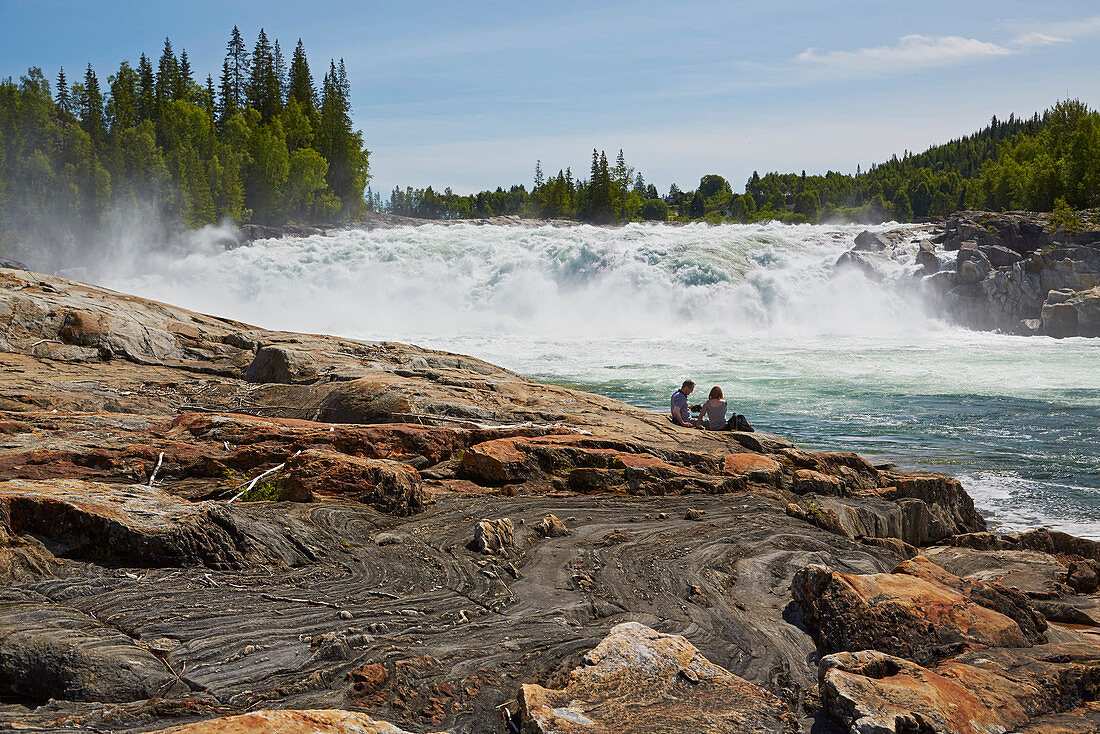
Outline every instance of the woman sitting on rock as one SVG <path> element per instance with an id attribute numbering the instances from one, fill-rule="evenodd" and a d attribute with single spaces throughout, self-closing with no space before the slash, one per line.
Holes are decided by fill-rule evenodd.
<path id="1" fill-rule="evenodd" d="M 752 432 L 753 428 L 748 423 L 744 416 L 734 415 L 728 422 L 726 419 L 727 403 L 723 398 L 721 387 L 715 386 L 710 391 L 707 401 L 702 404 L 700 420 L 705 416 L 707 421 L 705 429 L 715 431 L 743 431 Z"/>

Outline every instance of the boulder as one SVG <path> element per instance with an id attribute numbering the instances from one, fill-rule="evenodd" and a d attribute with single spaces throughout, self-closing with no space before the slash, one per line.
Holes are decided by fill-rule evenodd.
<path id="1" fill-rule="evenodd" d="M 285 492 L 285 498 L 308 502 L 314 493 L 350 496 L 383 512 L 398 516 L 407 516 L 422 510 L 427 500 L 419 473 L 408 464 L 384 459 L 361 458 L 326 449 L 308 449 L 287 460 L 285 470 L 278 482 Z"/>
<path id="2" fill-rule="evenodd" d="M 835 271 L 839 273 L 848 270 L 859 272 L 869 280 L 880 282 L 885 278 L 885 270 L 887 266 L 887 260 L 883 253 L 851 250 L 841 254 L 834 265 Z"/>
<path id="3" fill-rule="evenodd" d="M 1013 619 L 982 605 L 972 598 L 935 580 L 928 580 L 902 573 L 857 575 L 839 573 L 819 565 L 810 565 L 796 573 L 792 582 L 792 594 L 803 613 L 803 619 L 821 650 L 826 653 L 846 651 L 876 650 L 924 664 L 941 659 L 971 647 L 1009 646 L 1022 648 L 1032 642 Z"/>
<path id="4" fill-rule="evenodd" d="M 253 383 L 308 383 L 316 380 L 318 376 L 316 363 L 308 352 L 281 344 L 272 344 L 259 347 L 244 376 L 247 381 Z"/>
<path id="5" fill-rule="evenodd" d="M 1021 254 L 1006 247 L 998 245 L 980 245 L 979 249 L 991 266 L 995 268 L 1010 267 L 1023 258 Z"/>
<path id="6" fill-rule="evenodd" d="M 480 553 L 489 554 L 505 553 L 514 547 L 514 525 L 510 519 L 505 518 L 494 520 L 481 520 L 475 527 L 474 536 L 469 546 L 470 549 Z"/>
<path id="7" fill-rule="evenodd" d="M 908 239 L 909 235 L 908 230 L 893 230 L 885 232 L 873 232 L 865 230 L 856 236 L 852 250 L 859 251 L 881 252 L 892 248 Z"/>
<path id="8" fill-rule="evenodd" d="M 405 730 L 387 722 L 374 719 L 362 713 L 350 711 L 317 709 L 313 710 L 266 710 L 225 717 L 157 730 L 158 734 L 411 734 Z"/>
<path id="9" fill-rule="evenodd" d="M 751 732 L 789 732 L 795 724 L 783 703 L 776 696 L 712 663 L 681 635 L 663 634 L 634 621 L 615 625 L 601 643 L 585 655 L 580 665 L 568 673 L 561 688 L 549 688 L 534 684 L 522 684 L 517 698 L 521 731 L 531 734 L 663 734 L 674 731 L 678 734 L 744 734 Z"/>
<path id="10" fill-rule="evenodd" d="M 568 529 L 564 523 L 555 514 L 549 514 L 533 527 L 535 531 L 540 536 L 549 538 L 556 537 L 563 537 L 570 534 Z"/>
<path id="11" fill-rule="evenodd" d="M 974 285 L 979 283 L 987 277 L 992 269 L 990 262 L 982 251 L 968 243 L 964 243 L 963 247 L 959 250 L 956 263 L 956 268 L 959 285 Z"/>

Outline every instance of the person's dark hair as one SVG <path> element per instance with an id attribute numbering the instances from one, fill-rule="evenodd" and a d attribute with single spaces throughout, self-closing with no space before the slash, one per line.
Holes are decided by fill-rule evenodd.
<path id="1" fill-rule="evenodd" d="M 684 381 L 681 387 L 681 389 L 689 387 L 694 388 L 696 384 L 691 380 L 689 379 Z"/>
<path id="2" fill-rule="evenodd" d="M 723 394 L 721 388 L 718 386 L 714 386 L 710 391 L 708 399 L 716 399 L 720 400 L 723 399 Z"/>

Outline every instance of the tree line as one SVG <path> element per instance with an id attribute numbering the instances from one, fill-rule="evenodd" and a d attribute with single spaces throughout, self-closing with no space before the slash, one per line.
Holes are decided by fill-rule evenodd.
<path id="1" fill-rule="evenodd" d="M 593 150 L 588 180 L 577 180 L 569 169 L 547 176 L 537 161 L 532 188 L 520 185 L 467 195 L 412 188 L 395 188 L 386 207 L 393 213 L 424 218 L 461 218 L 509 215 L 571 219 L 600 223 L 639 220 L 674 221 L 745 222 L 776 220 L 792 223 L 841 221 L 875 223 L 891 220 L 914 221 L 967 209 L 1052 211 L 1057 207 L 1080 209 L 1100 206 L 1100 115 L 1078 100 L 1067 100 L 1029 118 L 996 119 L 979 131 L 916 154 L 909 152 L 852 174 L 830 171 L 822 175 L 770 172 L 762 176 L 754 171 L 740 194 L 719 174 L 704 175 L 693 190 L 681 190 L 674 182 L 663 196 L 625 161 L 622 150 L 611 167 L 605 153 Z"/>
<path id="2" fill-rule="evenodd" d="M 104 85 L 90 63 L 76 81 L 60 70 L 53 86 L 35 66 L 17 81 L 0 80 L 0 242 L 10 252 L 34 238 L 37 246 L 72 251 L 113 212 L 124 211 L 192 227 L 224 220 L 275 224 L 290 221 L 326 221 L 351 218 L 360 212 L 369 169 L 369 154 L 351 120 L 350 86 L 343 61 L 330 60 L 318 90 L 301 38 L 287 61 L 278 40 L 271 41 L 262 28 L 250 52 L 237 26 L 233 28 L 219 78 L 196 79 L 187 50 L 177 53 L 167 37 L 156 64 L 143 53 L 135 66 L 124 60 Z"/>

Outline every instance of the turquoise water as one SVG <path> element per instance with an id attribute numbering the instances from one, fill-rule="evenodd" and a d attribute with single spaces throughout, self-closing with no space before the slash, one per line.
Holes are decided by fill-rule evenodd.
<path id="1" fill-rule="evenodd" d="M 959 477 L 998 530 L 1018 530 L 1043 525 L 1100 539 L 1100 340 L 1027 338 L 966 331 L 944 322 L 911 289 L 915 243 L 882 264 L 882 283 L 832 269 L 837 256 L 850 247 L 860 227 L 800 226 L 659 226 L 536 228 L 459 225 L 410 228 L 263 242 L 230 252 L 201 247 L 185 257 L 136 260 L 98 279 L 111 287 L 274 328 L 402 341 L 474 355 L 530 376 L 604 394 L 655 410 L 665 410 L 670 392 L 689 375 L 704 389 L 716 383 L 758 429 L 778 433 L 810 448 L 851 450 L 905 468 L 939 470 Z"/>

